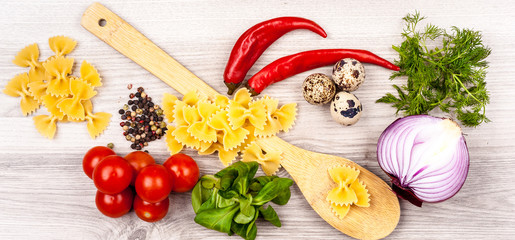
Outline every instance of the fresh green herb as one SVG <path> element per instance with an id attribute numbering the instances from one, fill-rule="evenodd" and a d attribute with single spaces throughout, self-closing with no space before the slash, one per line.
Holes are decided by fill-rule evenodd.
<path id="1" fill-rule="evenodd" d="M 391 104 L 405 115 L 426 114 L 437 107 L 442 111 L 448 113 L 453 110 L 457 118 L 466 126 L 477 126 L 483 122 L 490 121 L 485 115 L 485 108 L 489 101 L 489 96 L 486 86 L 485 78 L 488 65 L 485 59 L 491 53 L 491 49 L 483 45 L 481 32 L 468 29 L 461 29 L 452 27 L 450 32 L 431 24 L 426 25 L 422 33 L 416 29 L 419 22 L 424 19 L 418 12 L 414 14 L 409 14 L 402 19 L 407 23 L 402 35 L 405 40 L 398 46 L 392 46 L 399 54 L 400 59 L 394 62 L 402 69 L 390 75 L 391 80 L 401 77 L 407 77 L 407 84 L 402 86 L 392 85 L 398 92 L 397 97 L 389 93 L 376 101 Z"/>
<path id="2" fill-rule="evenodd" d="M 192 191 L 192 204 L 195 214 L 196 212 L 195 222 L 207 228 L 226 233 L 230 235 L 234 233 L 246 239 L 255 239 L 257 234 L 256 220 L 260 216 L 274 225 L 280 227 L 281 223 L 277 214 L 270 204 L 265 209 L 264 205 L 271 201 L 280 205 L 286 204 L 290 200 L 291 193 L 289 188 L 293 185 L 293 180 L 286 178 L 280 178 L 276 176 L 262 176 L 254 178 L 259 165 L 255 162 L 237 162 L 213 175 L 203 175 Z"/>

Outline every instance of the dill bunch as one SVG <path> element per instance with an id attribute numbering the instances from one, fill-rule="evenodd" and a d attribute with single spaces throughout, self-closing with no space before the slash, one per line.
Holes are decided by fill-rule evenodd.
<path id="1" fill-rule="evenodd" d="M 485 76 L 488 63 L 484 60 L 491 54 L 491 49 L 483 45 L 481 32 L 453 27 L 448 31 L 431 24 L 426 25 L 422 32 L 417 30 L 417 24 L 425 18 L 420 16 L 419 11 L 414 14 L 409 14 L 402 19 L 407 23 L 402 34 L 404 41 L 398 46 L 392 46 L 399 54 L 400 59 L 395 61 L 396 65 L 400 67 L 400 71 L 392 73 L 390 80 L 407 76 L 407 83 L 401 86 L 394 84 L 398 96 L 388 93 L 376 101 L 390 104 L 405 115 L 427 114 L 437 107 L 442 111 L 447 113 L 454 112 L 456 118 L 465 126 L 477 126 L 482 123 L 490 121 L 485 114 L 485 108 L 489 101 L 489 94 L 486 88 Z"/>

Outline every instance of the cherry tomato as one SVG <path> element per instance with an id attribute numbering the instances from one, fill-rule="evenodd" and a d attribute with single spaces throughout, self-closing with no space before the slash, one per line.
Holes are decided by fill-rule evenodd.
<path id="1" fill-rule="evenodd" d="M 173 176 L 174 180 L 174 185 L 172 190 L 175 192 L 186 192 L 191 190 L 196 184 L 199 178 L 199 169 L 197 164 L 192 158 L 187 155 L 179 153 L 170 157 L 164 162 L 163 166 L 170 171 Z"/>
<path id="2" fill-rule="evenodd" d="M 134 210 L 137 216 L 141 219 L 148 222 L 155 222 L 160 220 L 166 216 L 168 212 L 169 208 L 169 198 L 167 197 L 161 201 L 156 203 L 151 203 L 147 202 L 141 199 L 137 194 L 134 199 Z"/>
<path id="3" fill-rule="evenodd" d="M 133 170 L 133 176 L 131 181 L 131 185 L 134 186 L 135 180 L 140 170 L 147 166 L 154 164 L 155 164 L 155 161 L 153 157 L 149 154 L 145 152 L 141 151 L 135 151 L 128 154 L 124 157 L 129 163 L 132 166 Z"/>
<path id="4" fill-rule="evenodd" d="M 165 167 L 161 165 L 156 164 L 143 168 L 138 175 L 135 182 L 135 188 L 138 195 L 144 200 L 151 203 L 155 203 L 159 202 L 168 197 L 172 189 L 173 183 L 173 177 Z"/>
<path id="5" fill-rule="evenodd" d="M 115 194 L 121 192 L 129 186 L 133 174 L 131 165 L 123 158 L 119 156 L 113 155 L 105 157 L 102 161 L 98 163 L 93 172 L 93 180 L 98 190 L 104 193 L 109 194 Z"/>
<path id="6" fill-rule="evenodd" d="M 133 202 L 134 196 L 132 189 L 128 188 L 119 193 L 113 195 L 102 193 L 101 191 L 97 191 L 95 200 L 98 210 L 105 215 L 109 217 L 115 218 L 120 217 L 130 211 Z"/>
<path id="7" fill-rule="evenodd" d="M 83 158 L 83 170 L 88 177 L 92 179 L 92 174 L 94 169 L 99 162 L 105 157 L 111 155 L 116 155 L 116 153 L 111 149 L 107 147 L 103 146 L 97 146 L 92 148 L 87 152 Z"/>

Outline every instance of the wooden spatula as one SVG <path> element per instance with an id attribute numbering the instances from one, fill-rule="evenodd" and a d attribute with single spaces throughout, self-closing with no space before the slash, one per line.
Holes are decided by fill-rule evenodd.
<path id="1" fill-rule="evenodd" d="M 312 152 L 296 147 L 277 137 L 259 139 L 258 143 L 265 151 L 280 150 L 283 158 L 282 165 L 290 174 L 314 210 L 325 220 L 335 228 L 352 237 L 362 239 L 376 239 L 385 237 L 393 231 L 398 223 L 400 215 L 400 209 L 398 199 L 389 186 L 377 176 L 353 162 L 347 159 L 335 156 Z M 180 93 L 184 94 L 192 90 L 196 90 L 208 96 L 216 96 L 217 92 L 158 47 L 147 38 L 118 16 L 99 3 L 94 3 L 84 12 L 81 22 L 82 26 L 111 46 L 165 82 Z M 346 217 L 341 220 L 331 211 L 330 205 L 326 198 L 328 192 L 336 186 L 327 172 L 328 168 L 343 165 L 351 166 L 360 170 L 359 179 L 365 183 L 371 196 L 370 207 L 364 208 L 353 206 Z"/>

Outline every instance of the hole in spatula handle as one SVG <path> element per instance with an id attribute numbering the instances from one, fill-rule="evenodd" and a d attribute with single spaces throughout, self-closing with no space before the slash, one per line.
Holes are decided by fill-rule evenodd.
<path id="1" fill-rule="evenodd" d="M 105 19 L 100 19 L 98 22 L 98 24 L 100 27 L 104 27 L 107 23 Z"/>

